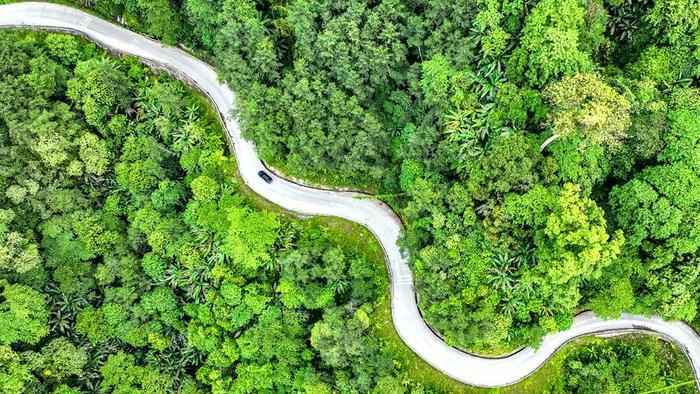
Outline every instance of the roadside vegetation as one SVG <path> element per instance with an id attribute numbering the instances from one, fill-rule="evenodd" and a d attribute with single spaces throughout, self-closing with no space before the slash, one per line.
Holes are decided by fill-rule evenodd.
<path id="1" fill-rule="evenodd" d="M 120 60 L 108 57 L 93 45 L 67 35 L 2 31 L 0 35 L 0 52 L 7 61 L 0 66 L 0 184 L 3 190 L 0 201 L 0 393 L 43 393 L 113 392 L 120 393 L 304 391 L 318 393 L 420 389 L 421 385 L 406 378 L 372 331 L 371 313 L 388 280 L 382 267 L 368 257 L 358 243 L 338 242 L 338 235 L 313 220 L 302 221 L 253 207 L 239 191 L 235 159 L 227 154 L 222 129 L 198 96 L 165 75 L 154 75 L 134 59 Z"/>
<path id="2" fill-rule="evenodd" d="M 407 228 L 401 243 L 410 253 L 425 318 L 450 344 L 493 355 L 525 345 L 536 345 L 544 334 L 567 328 L 577 312 L 588 308 L 605 317 L 616 317 L 622 310 L 696 323 L 700 295 L 699 232 L 695 224 L 700 216 L 700 96 L 698 92 L 700 16 L 685 11 L 699 8 L 695 1 L 553 0 L 515 2 L 495 0 L 336 1 L 320 0 L 187 0 L 183 2 L 108 0 L 78 3 L 153 36 L 205 53 L 236 92 L 245 135 L 255 141 L 262 158 L 288 174 L 315 182 L 364 188 L 384 197 L 402 216 Z M 555 135 L 555 139 L 541 151 L 541 144 Z"/>
<path id="3" fill-rule="evenodd" d="M 137 30 L 206 54 L 237 93 L 245 134 L 256 142 L 263 159 L 291 175 L 330 185 L 363 188 L 383 195 L 407 223 L 402 245 L 410 252 L 424 317 L 451 344 L 480 353 L 499 354 L 539 342 L 544 334 L 568 328 L 574 315 L 585 308 L 612 319 L 624 311 L 659 315 L 697 325 L 700 290 L 700 95 L 698 91 L 700 16 L 683 11 L 700 7 L 692 1 L 460 1 L 186 0 L 78 2 Z M 386 274 L 375 240 L 352 225 L 331 219 L 299 220 L 283 212 L 265 211 L 237 180 L 235 159 L 228 156 L 219 124 L 200 97 L 166 75 L 154 75 L 134 59 L 111 59 L 93 45 L 66 35 L 0 32 L 0 87 L 0 392 L 244 392 L 265 391 L 414 393 L 476 390 L 447 379 L 409 351 L 392 331 Z M 666 392 L 694 392 L 689 369 L 677 349 L 652 338 L 624 340 L 586 340 L 567 347 L 536 374 L 508 390 L 536 392 L 635 392 L 670 387 Z M 540 152 L 540 145 L 553 134 L 558 137 Z"/>
<path id="4" fill-rule="evenodd" d="M 402 245 L 410 252 L 424 316 L 452 344 L 483 353 L 497 354 L 539 341 L 546 333 L 568 328 L 575 313 L 588 308 L 605 317 L 614 317 L 624 310 L 694 323 L 700 291 L 699 234 L 695 224 L 700 213 L 698 142 L 700 97 L 696 88 L 700 68 L 697 46 L 700 16 L 684 11 L 698 8 L 693 1 L 552 0 L 513 2 L 495 0 L 327 1 L 188 0 L 177 7 L 166 2 L 156 10 L 137 2 L 99 2 L 96 11 L 126 20 L 130 26 L 205 52 L 238 94 L 241 118 L 246 135 L 255 141 L 262 158 L 289 174 L 316 182 L 365 188 L 385 197 L 407 223 Z M 541 144 L 554 135 L 555 139 L 541 151 Z M 161 20 L 173 21 L 163 33 Z"/>

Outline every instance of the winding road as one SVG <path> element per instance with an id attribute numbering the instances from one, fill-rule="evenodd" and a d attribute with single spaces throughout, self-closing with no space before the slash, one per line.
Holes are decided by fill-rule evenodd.
<path id="1" fill-rule="evenodd" d="M 353 198 L 357 193 L 322 190 L 302 186 L 273 175 L 274 181 L 269 185 L 257 176 L 258 171 L 265 169 L 252 143 L 242 137 L 239 123 L 229 115 L 236 101 L 233 92 L 223 83 L 219 82 L 216 71 L 209 65 L 178 49 L 163 45 L 124 28 L 73 8 L 49 3 L 24 2 L 0 6 L 0 27 L 20 27 L 68 32 L 81 35 L 109 50 L 139 57 L 147 63 L 167 70 L 177 77 L 195 85 L 210 98 L 222 116 L 230 141 L 233 145 L 242 178 L 251 189 L 268 200 L 287 209 L 309 215 L 337 216 L 363 225 L 370 229 L 384 248 L 390 273 L 393 321 L 398 334 L 415 353 L 436 368 L 455 379 L 470 385 L 485 387 L 495 387 L 513 384 L 526 377 L 538 368 L 564 344 L 580 336 L 637 332 L 646 332 L 661 336 L 677 344 L 686 354 L 692 365 L 697 380 L 700 369 L 700 336 L 683 322 L 666 322 L 657 317 L 626 315 L 614 320 L 602 320 L 589 312 L 578 315 L 570 329 L 546 336 L 538 350 L 526 348 L 504 358 L 483 358 L 463 352 L 447 345 L 424 322 L 417 305 L 412 274 L 406 259 L 396 244 L 403 226 L 396 214 L 385 204 L 377 200 Z"/>

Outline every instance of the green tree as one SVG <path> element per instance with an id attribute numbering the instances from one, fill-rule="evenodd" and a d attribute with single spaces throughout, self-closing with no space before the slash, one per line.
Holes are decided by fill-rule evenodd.
<path id="1" fill-rule="evenodd" d="M 644 16 L 654 34 L 664 43 L 670 45 L 674 55 L 674 62 L 676 67 L 689 74 L 697 76 L 700 71 L 698 64 L 698 40 L 700 36 L 700 16 L 697 11 L 698 4 L 696 0 L 673 1 L 663 0 L 655 1 L 650 11 Z M 685 68 L 690 70 L 682 70 Z"/>
<path id="2" fill-rule="evenodd" d="M 578 148 L 583 149 L 592 145 L 603 144 L 611 148 L 619 147 L 622 139 L 626 138 L 626 131 L 630 124 L 630 104 L 626 98 L 604 83 L 600 78 L 593 74 L 578 74 L 551 85 L 545 90 L 545 94 L 552 107 L 549 116 L 549 123 L 555 136 L 565 138 L 575 135 L 580 135 L 582 145 Z"/>
<path id="3" fill-rule="evenodd" d="M 537 2 L 526 18 L 520 41 L 519 49 L 515 53 L 511 65 L 515 68 L 509 72 L 523 72 L 530 84 L 534 86 L 542 86 L 553 80 L 563 76 L 570 76 L 578 72 L 591 71 L 593 64 L 590 54 L 586 49 L 583 37 L 585 30 L 590 27 L 586 25 L 586 11 L 581 0 L 568 0 L 562 1 L 546 0 Z"/>
<path id="4" fill-rule="evenodd" d="M 120 160 L 115 167 L 118 183 L 134 195 L 141 195 L 146 194 L 156 188 L 161 180 L 166 178 L 165 170 L 162 166 L 166 153 L 162 147 L 155 138 L 148 136 L 139 137 L 129 136 L 125 142 Z"/>
<path id="5" fill-rule="evenodd" d="M 46 302 L 43 295 L 30 287 L 18 284 L 11 284 L 0 282 L 3 289 L 2 294 L 2 303 L 0 303 L 0 344 L 5 345 L 20 343 L 32 345 L 37 343 L 49 333 L 48 320 L 49 314 L 46 308 Z"/>
<path id="6" fill-rule="evenodd" d="M 41 257 L 37 245 L 29 242 L 27 239 L 17 232 L 2 232 L 0 229 L 0 269 L 5 271 L 14 272 L 20 274 L 24 274 L 39 267 L 41 263 Z"/>
<path id="7" fill-rule="evenodd" d="M 33 58 L 30 62 L 31 71 L 23 76 L 28 85 L 36 94 L 48 98 L 62 90 L 64 84 L 66 83 L 67 73 L 64 67 L 45 56 Z"/>
<path id="8" fill-rule="evenodd" d="M 280 224 L 275 213 L 252 211 L 243 207 L 238 207 L 230 210 L 227 217 L 229 224 L 222 250 L 229 255 L 237 266 L 244 270 L 254 270 L 264 265 L 271 259 L 270 250 L 276 239 Z"/>
<path id="9" fill-rule="evenodd" d="M 77 142 L 79 149 L 79 156 L 84 165 L 86 173 L 98 176 L 102 175 L 106 172 L 107 167 L 110 163 L 110 156 L 106 144 L 95 135 L 90 133 L 85 133 Z"/>
<path id="10" fill-rule="evenodd" d="M 513 217 L 514 221 L 530 225 L 535 228 L 534 240 L 537 247 L 535 255 L 538 261 L 536 269 L 555 284 L 564 284 L 575 278 L 579 279 L 599 277 L 605 267 L 613 262 L 620 252 L 624 239 L 620 229 L 611 237 L 607 232 L 603 211 L 591 200 L 580 195 L 580 188 L 567 182 L 561 192 L 544 200 L 546 205 L 542 205 L 541 189 L 534 189 L 521 197 L 514 197 L 506 200 L 506 212 Z"/>
<path id="11" fill-rule="evenodd" d="M 39 374 L 46 379 L 54 379 L 61 383 L 71 376 L 75 376 L 79 377 L 83 375 L 83 371 L 88 361 L 88 356 L 85 350 L 77 347 L 65 338 L 58 338 L 52 340 L 42 348 L 41 353 L 42 366 Z"/>
<path id="12" fill-rule="evenodd" d="M 9 394 L 20 394 L 25 393 L 27 389 L 37 382 L 28 365 L 22 363 L 20 355 L 14 352 L 10 346 L 0 345 L 0 391 Z"/>
<path id="13" fill-rule="evenodd" d="M 138 365 L 133 355 L 127 354 L 121 352 L 109 356 L 104 364 L 100 369 L 103 379 L 99 387 L 100 392 L 107 393 L 138 393 L 154 394 L 167 393 L 172 384 L 172 378 L 159 372 L 154 366 L 148 365 Z"/>
<path id="14" fill-rule="evenodd" d="M 51 56 L 60 60 L 64 64 L 69 65 L 73 65 L 81 59 L 83 55 L 83 50 L 82 45 L 76 37 L 64 34 L 47 34 L 44 43 L 47 50 Z"/>
<path id="15" fill-rule="evenodd" d="M 107 118 L 120 109 L 125 109 L 129 100 L 128 91 L 128 80 L 115 62 L 106 58 L 100 60 L 92 59 L 80 62 L 76 65 L 73 77 L 68 82 L 67 96 L 80 107 L 85 115 L 87 123 L 100 130 L 104 130 Z"/>
<path id="16" fill-rule="evenodd" d="M 678 372 L 674 362 L 664 357 L 670 346 L 657 339 L 644 341 L 639 339 L 630 341 L 617 341 L 599 344 L 589 344 L 581 347 L 567 356 L 564 362 L 564 371 L 557 380 L 549 385 L 554 391 L 588 393 L 611 392 L 609 393 L 639 392 L 651 390 L 657 390 L 677 392 L 673 389 L 665 390 L 669 385 L 663 376 L 675 376 Z M 681 386 L 680 392 L 685 392 Z M 675 379 L 670 381 L 679 381 Z"/>
<path id="17" fill-rule="evenodd" d="M 637 303 L 647 310 L 656 310 L 667 318 L 692 320 L 697 312 L 697 300 L 691 295 L 700 287 L 694 255 L 700 247 L 700 233 L 695 229 L 694 220 L 700 210 L 700 203 L 697 197 L 700 186 L 700 179 L 694 170 L 682 162 L 648 167 L 634 178 L 623 185 L 614 187 L 610 194 L 610 203 L 616 222 L 629 236 L 629 248 L 640 256 L 646 271 L 642 276 L 639 292 L 643 295 Z"/>
<path id="18" fill-rule="evenodd" d="M 220 186 L 215 180 L 208 177 L 204 175 L 201 175 L 193 180 L 190 186 L 194 195 L 195 199 L 207 201 L 217 200 Z"/>

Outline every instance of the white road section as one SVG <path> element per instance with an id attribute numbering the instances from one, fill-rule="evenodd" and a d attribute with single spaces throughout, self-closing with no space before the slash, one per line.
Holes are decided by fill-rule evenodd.
<path id="1" fill-rule="evenodd" d="M 468 354 L 447 345 L 425 323 L 417 306 L 411 269 L 396 243 L 403 226 L 395 213 L 385 204 L 377 200 L 352 198 L 360 194 L 315 189 L 298 185 L 271 174 L 275 181 L 267 185 L 256 173 L 265 169 L 252 143 L 241 137 L 240 125 L 229 115 L 234 105 L 234 95 L 226 85 L 219 82 L 215 70 L 205 63 L 178 49 L 163 45 L 119 26 L 72 8 L 55 4 L 26 2 L 0 6 L 0 26 L 36 28 L 67 31 L 78 33 L 111 50 L 135 56 L 167 68 L 176 75 L 193 82 L 208 95 L 224 118 L 228 135 L 234 147 L 242 179 L 259 195 L 287 209 L 310 215 L 320 215 L 341 217 L 368 227 L 383 246 L 390 271 L 393 321 L 398 334 L 414 352 L 436 368 L 455 379 L 474 386 L 491 387 L 513 384 L 531 374 L 565 343 L 581 336 L 597 334 L 618 334 L 630 332 L 647 332 L 659 335 L 678 344 L 691 361 L 697 379 L 700 366 L 700 337 L 686 324 L 679 322 L 665 322 L 661 318 L 625 315 L 615 320 L 601 320 L 591 313 L 584 313 L 577 316 L 571 329 L 546 336 L 538 350 L 527 348 L 507 357 L 490 359 Z"/>

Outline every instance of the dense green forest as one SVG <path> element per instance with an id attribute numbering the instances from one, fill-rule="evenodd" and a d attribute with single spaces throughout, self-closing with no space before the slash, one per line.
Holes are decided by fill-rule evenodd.
<path id="1" fill-rule="evenodd" d="M 235 159 L 227 155 L 222 131 L 215 114 L 201 98 L 165 75 L 154 75 L 134 59 L 111 59 L 93 45 L 67 35 L 0 31 L 0 55 L 9 61 L 0 65 L 0 207 L 0 393 L 240 393 L 264 391 L 322 393 L 339 392 L 418 393 L 442 391 L 424 383 L 375 329 L 377 314 L 389 315 L 380 302 L 388 284 L 380 250 L 372 257 L 360 238 L 353 247 L 345 231 L 335 237 L 326 226 L 255 208 L 237 179 Z M 576 349 L 561 363 L 567 367 L 546 382 L 554 387 L 578 388 L 584 379 L 590 387 L 615 387 L 617 377 L 646 375 L 645 386 L 661 388 L 689 379 L 688 366 L 673 361 L 680 353 L 660 354 L 658 340 L 648 340 L 646 347 L 615 345 L 592 360 L 590 352 Z"/>
<path id="2" fill-rule="evenodd" d="M 153 75 L 134 59 L 116 60 L 72 36 L 1 32 L 0 55 L 9 60 L 0 65 L 0 231 L 0 393 L 119 393 L 307 391 L 311 393 L 358 392 L 397 390 L 413 387 L 371 332 L 369 316 L 387 281 L 383 268 L 356 250 L 334 242 L 324 229 L 251 207 L 240 192 L 234 159 L 228 155 L 218 119 L 201 98 L 165 75 Z"/>
<path id="3" fill-rule="evenodd" d="M 624 393 L 673 392 L 675 388 L 683 391 L 694 392 L 694 380 L 681 381 L 667 386 L 660 386 L 656 376 L 663 374 L 674 380 L 681 376 L 683 356 L 674 357 L 670 352 L 670 345 L 661 341 L 653 342 L 641 338 L 628 341 L 619 341 L 584 344 L 567 353 L 561 362 L 562 368 L 561 375 L 543 385 L 542 392 L 591 394 L 610 393 Z"/>
<path id="4" fill-rule="evenodd" d="M 696 225 L 700 215 L 700 95 L 696 87 L 700 69 L 700 5 L 697 1 L 565 0 L 518 1 L 496 0 L 325 1 L 321 0 L 186 0 L 182 2 L 96 1 L 96 10 L 122 19 L 135 28 L 206 53 L 238 93 L 245 134 L 255 141 L 264 160 L 288 173 L 315 182 L 366 188 L 388 198 L 407 224 L 402 244 L 410 252 L 424 316 L 450 343 L 480 352 L 497 353 L 525 344 L 536 344 L 545 333 L 567 328 L 576 312 L 588 308 L 610 318 L 625 310 L 693 322 L 697 317 L 700 294 L 700 229 Z M 540 152 L 540 145 L 552 135 L 557 138 Z"/>
<path id="5" fill-rule="evenodd" d="M 225 154 L 226 147 L 219 122 L 204 100 L 165 75 L 154 75 L 134 59 L 115 60 L 81 39 L 64 35 L 0 31 L 0 55 L 9 60 L 0 66 L 0 185 L 5 192 L 0 196 L 0 393 L 222 393 L 271 391 L 413 393 L 435 392 L 402 366 L 402 361 L 374 331 L 374 315 L 382 313 L 378 302 L 388 289 L 382 258 L 364 253 L 367 245 L 338 241 L 326 227 L 255 208 L 243 195 L 234 158 Z M 672 358 L 648 350 L 662 345 L 652 343 L 646 348 L 613 347 L 583 369 L 578 365 L 590 355 L 585 349 L 569 354 L 563 364 L 573 370 L 548 382 L 553 387 L 576 387 L 596 370 L 595 387 L 614 387 L 613 377 L 646 374 L 645 385 L 661 388 L 688 378 L 689 370 L 677 367 Z"/>
<path id="6" fill-rule="evenodd" d="M 213 62 L 237 93 L 245 134 L 255 141 L 264 160 L 285 172 L 318 183 L 359 188 L 385 195 L 407 224 L 401 244 L 410 252 L 423 316 L 449 343 L 478 352 L 499 353 L 537 342 L 545 333 L 567 328 L 576 313 L 587 308 L 611 318 L 623 311 L 653 313 L 698 325 L 700 220 L 700 19 L 697 1 L 543 1 L 456 0 L 372 1 L 274 0 L 103 0 L 77 2 L 172 44 L 179 42 Z M 69 36 L 4 32 L 0 38 L 0 83 L 0 333 L 0 392 L 291 392 L 431 392 L 374 333 L 371 319 L 384 288 L 381 269 L 359 251 L 332 240 L 325 229 L 258 209 L 247 202 L 215 117 L 198 96 L 164 75 L 153 75 L 133 59 L 113 60 L 91 45 Z M 684 379 L 655 345 L 617 343 L 604 346 L 592 345 L 567 354 L 561 375 L 549 382 L 554 392 L 630 392 L 642 387 L 659 388 Z M 558 137 L 540 152 L 540 145 L 551 136 Z"/>

